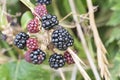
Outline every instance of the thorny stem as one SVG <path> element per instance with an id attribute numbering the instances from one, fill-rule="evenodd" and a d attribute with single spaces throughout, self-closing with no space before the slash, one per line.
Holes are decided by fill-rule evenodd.
<path id="1" fill-rule="evenodd" d="M 93 60 L 90 54 L 91 54 L 87 46 L 87 44 L 83 33 L 81 27 L 79 23 L 79 21 L 76 15 L 73 15 L 73 17 L 76 23 L 78 35 L 81 40 L 83 46 L 87 57 L 93 72 L 95 76 L 96 80 L 100 80 L 100 77 L 95 65 Z M 77 13 L 75 7 L 74 1 L 73 0 L 69 0 L 70 5 L 72 12 L 76 14 Z"/>

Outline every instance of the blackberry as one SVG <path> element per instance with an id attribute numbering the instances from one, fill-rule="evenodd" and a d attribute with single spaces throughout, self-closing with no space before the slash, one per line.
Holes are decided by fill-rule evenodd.
<path id="1" fill-rule="evenodd" d="M 35 38 L 29 38 L 27 41 L 26 45 L 29 49 L 33 50 L 38 48 L 38 40 Z"/>
<path id="2" fill-rule="evenodd" d="M 58 48 L 60 50 L 65 50 L 70 46 L 72 46 L 74 41 L 72 37 L 68 32 L 67 30 L 63 28 L 59 25 L 57 25 L 61 28 L 59 28 L 54 31 L 53 30 L 52 37 L 52 42 L 56 48 Z"/>
<path id="3" fill-rule="evenodd" d="M 26 41 L 29 37 L 29 35 L 24 32 L 21 32 L 17 34 L 14 40 L 14 44 L 19 48 L 21 49 L 25 48 L 26 44 Z"/>
<path id="4" fill-rule="evenodd" d="M 57 69 L 64 66 L 65 64 L 65 59 L 62 54 L 59 54 L 55 53 L 51 55 L 49 59 L 49 64 L 51 68 Z"/>
<path id="5" fill-rule="evenodd" d="M 42 17 L 42 26 L 45 30 L 49 30 L 55 26 L 56 24 L 57 26 L 59 22 L 58 21 L 56 16 L 54 15 L 48 14 Z"/>
<path id="6" fill-rule="evenodd" d="M 39 32 L 39 20 L 37 18 L 33 18 L 35 19 L 30 20 L 27 26 L 27 30 L 31 33 L 35 33 Z"/>
<path id="7" fill-rule="evenodd" d="M 24 57 L 27 62 L 31 63 L 30 55 L 31 51 L 32 50 L 28 50 L 25 54 Z"/>
<path id="8" fill-rule="evenodd" d="M 2 33 L 1 35 L 0 33 L 0 39 L 6 41 L 8 37 L 7 35 Z"/>
<path id="9" fill-rule="evenodd" d="M 17 26 L 17 22 L 13 21 L 10 23 L 10 26 L 14 27 Z"/>
<path id="10" fill-rule="evenodd" d="M 42 50 L 38 49 L 34 50 L 30 53 L 30 58 L 33 64 L 40 64 L 46 59 L 46 55 Z"/>
<path id="11" fill-rule="evenodd" d="M 34 8 L 36 9 L 34 9 L 37 14 L 41 17 L 47 14 L 47 10 L 45 5 L 39 4 Z M 34 14 L 35 16 L 37 15 L 35 14 Z"/>
<path id="12" fill-rule="evenodd" d="M 69 64 L 73 64 L 74 62 L 74 61 L 71 55 L 67 50 L 65 53 L 64 51 L 64 57 L 67 63 Z"/>
<path id="13" fill-rule="evenodd" d="M 42 4 L 46 4 L 46 5 L 50 4 L 52 0 L 37 0 L 38 3 Z"/>

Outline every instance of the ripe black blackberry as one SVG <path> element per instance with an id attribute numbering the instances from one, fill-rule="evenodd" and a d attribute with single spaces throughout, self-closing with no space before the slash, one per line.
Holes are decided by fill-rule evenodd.
<path id="1" fill-rule="evenodd" d="M 57 48 L 60 50 L 65 50 L 70 46 L 72 46 L 74 41 L 72 37 L 67 30 L 63 28 L 59 25 L 58 26 L 59 28 L 55 30 L 52 34 L 52 42 L 55 46 Z"/>
<path id="2" fill-rule="evenodd" d="M 62 54 L 59 54 L 55 53 L 51 55 L 49 59 L 49 64 L 51 68 L 57 69 L 64 66 L 65 64 L 65 59 Z"/>
<path id="3" fill-rule="evenodd" d="M 1 35 L 0 33 L 0 39 L 6 41 L 6 40 L 8 36 L 7 35 L 2 33 Z"/>
<path id="4" fill-rule="evenodd" d="M 46 55 L 42 50 L 38 49 L 34 50 L 30 53 L 30 58 L 33 64 L 40 64 L 46 59 Z"/>
<path id="5" fill-rule="evenodd" d="M 37 0 L 38 3 L 42 4 L 46 4 L 46 5 L 50 4 L 52 0 Z"/>
<path id="6" fill-rule="evenodd" d="M 21 49 L 25 48 L 26 44 L 26 41 L 29 37 L 29 35 L 24 32 L 21 32 L 17 34 L 14 40 L 14 44 L 19 48 Z"/>
<path id="7" fill-rule="evenodd" d="M 57 26 L 59 22 L 58 21 L 56 16 L 54 15 L 48 14 L 42 17 L 42 26 L 45 30 L 49 30 L 55 26 L 56 24 Z"/>
<path id="8" fill-rule="evenodd" d="M 67 63 L 67 64 L 71 64 L 75 63 L 71 55 L 68 51 L 65 51 L 64 53 L 64 57 Z"/>

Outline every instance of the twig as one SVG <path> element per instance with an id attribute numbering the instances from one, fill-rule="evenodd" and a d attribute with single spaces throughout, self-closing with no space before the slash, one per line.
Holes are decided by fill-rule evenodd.
<path id="1" fill-rule="evenodd" d="M 68 14 L 63 18 L 58 22 L 61 22 L 67 18 L 71 15 L 72 15 L 72 12 L 71 12 Z"/>
<path id="2" fill-rule="evenodd" d="M 97 30 L 97 28 L 95 22 L 94 16 L 94 12 L 93 8 L 94 8 L 91 0 L 86 0 L 87 2 L 89 13 L 90 25 L 93 32 L 94 39 L 97 49 L 97 51 L 98 63 L 101 73 L 101 77 L 104 78 L 106 79 L 104 80 L 110 80 L 110 74 L 108 68 L 107 67 L 108 63 L 105 53 L 106 55 L 107 51 L 104 46 L 99 36 L 99 34 Z"/>
<path id="3" fill-rule="evenodd" d="M 4 11 L 3 13 L 8 16 L 13 17 L 18 17 L 22 14 L 20 13 L 19 13 L 15 15 L 10 14 Z"/>
<path id="4" fill-rule="evenodd" d="M 73 15 L 73 17 L 76 23 L 78 35 L 81 40 L 83 46 L 86 54 L 91 67 L 96 79 L 96 80 L 100 80 L 100 77 L 97 70 L 93 60 L 90 54 L 90 52 L 87 46 L 87 44 L 85 40 L 84 35 L 83 33 L 80 25 L 78 19 L 76 15 Z M 72 12 L 76 14 L 77 13 L 75 7 L 74 1 L 73 0 L 69 0 L 70 5 Z"/>
<path id="5" fill-rule="evenodd" d="M 71 55 L 76 64 L 78 68 L 78 69 L 84 78 L 86 80 L 91 80 L 87 73 L 83 68 L 79 61 L 75 56 L 74 54 L 75 54 L 69 47 L 67 50 Z"/>
<path id="6" fill-rule="evenodd" d="M 60 25 L 65 27 L 66 28 L 75 28 L 77 26 L 73 25 L 70 25 L 62 23 L 59 23 Z"/>

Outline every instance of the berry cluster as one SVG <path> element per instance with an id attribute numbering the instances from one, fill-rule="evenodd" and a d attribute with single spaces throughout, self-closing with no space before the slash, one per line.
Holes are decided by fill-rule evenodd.
<path id="1" fill-rule="evenodd" d="M 55 30 L 52 34 L 52 42 L 55 46 L 57 48 L 60 50 L 66 50 L 68 47 L 73 45 L 73 40 L 72 36 L 68 33 L 68 31 L 63 28 L 59 28 Z"/>
<path id="2" fill-rule="evenodd" d="M 52 29 L 56 24 L 57 26 L 59 22 L 58 21 L 56 16 L 54 15 L 48 14 L 42 17 L 42 26 L 45 30 L 49 30 Z"/>
<path id="3" fill-rule="evenodd" d="M 59 21 L 58 21 L 56 16 L 48 13 L 46 8 L 46 4 L 47 5 L 51 3 L 51 0 L 37 0 L 38 4 L 39 3 L 34 9 L 34 13 L 33 11 L 34 18 L 28 22 L 27 29 L 29 33 L 38 33 L 40 31 L 40 27 L 42 24 L 42 28 L 46 30 L 50 30 L 52 31 L 50 44 L 51 42 L 53 46 L 54 44 L 54 47 L 60 50 L 63 50 L 66 52 L 63 54 L 65 55 L 55 53 L 50 56 L 49 60 L 49 64 L 51 68 L 57 69 L 63 67 L 65 64 L 66 61 L 69 65 L 70 64 L 74 63 L 74 61 L 69 53 L 69 52 L 65 51 L 65 50 L 67 50 L 68 47 L 72 46 L 74 41 L 72 37 L 68 31 L 64 28 L 62 26 L 58 25 L 59 23 Z M 39 46 L 37 38 L 29 38 L 29 35 L 23 32 L 20 32 L 20 33 L 16 35 L 14 42 L 14 43 L 18 48 L 23 49 L 24 49 L 26 46 L 28 50 L 26 52 L 24 56 L 26 61 L 34 64 L 40 64 L 46 59 L 46 55 L 45 52 L 40 49 Z"/>

